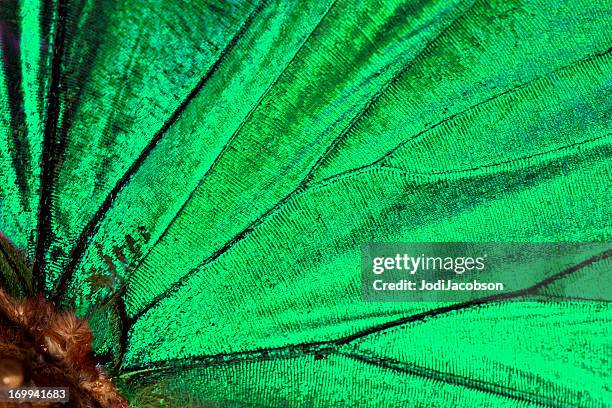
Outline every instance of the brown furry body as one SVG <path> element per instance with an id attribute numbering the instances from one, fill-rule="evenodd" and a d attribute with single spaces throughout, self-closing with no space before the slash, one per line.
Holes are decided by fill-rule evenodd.
<path id="1" fill-rule="evenodd" d="M 92 356 L 91 344 L 92 336 L 86 321 L 78 318 L 72 313 L 59 312 L 41 296 L 23 301 L 15 300 L 0 289 L 0 386 L 13 387 L 18 384 L 23 387 L 65 387 L 69 389 L 70 402 L 66 405 L 60 404 L 55 406 L 113 408 L 128 407 L 127 402 L 117 391 L 102 369 L 96 363 Z M 0 408 L 15 406 L 15 404 L 0 403 Z M 53 404 L 32 404 L 28 406 L 54 406 Z"/>

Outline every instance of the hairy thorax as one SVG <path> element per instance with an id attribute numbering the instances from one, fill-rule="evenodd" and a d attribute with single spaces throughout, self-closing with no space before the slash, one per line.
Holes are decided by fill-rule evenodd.
<path id="1" fill-rule="evenodd" d="M 21 301 L 13 298 L 0 289 L 0 387 L 7 388 L 30 387 L 64 387 L 69 389 L 69 404 L 48 404 L 36 403 L 18 405 L 37 407 L 54 406 L 114 408 L 128 407 L 127 402 L 118 392 L 102 368 L 93 358 L 91 346 L 92 335 L 85 320 L 80 319 L 70 312 L 61 312 L 57 310 L 41 296 Z M 13 403 L 0 403 L 0 408 L 15 406 Z"/>

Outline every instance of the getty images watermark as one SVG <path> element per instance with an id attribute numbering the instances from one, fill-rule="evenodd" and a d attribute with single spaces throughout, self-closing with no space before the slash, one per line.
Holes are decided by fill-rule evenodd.
<path id="1" fill-rule="evenodd" d="M 551 298 L 609 300 L 612 252 L 610 243 L 418 243 L 370 243 L 362 246 L 362 293 L 365 301 L 466 301 L 484 297 L 517 293 L 522 299 L 547 296 Z"/>

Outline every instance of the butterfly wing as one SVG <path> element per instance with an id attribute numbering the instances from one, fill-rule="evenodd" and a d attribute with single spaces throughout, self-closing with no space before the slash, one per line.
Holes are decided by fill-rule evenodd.
<path id="1" fill-rule="evenodd" d="M 606 184 L 610 185 L 609 88 L 612 9 L 603 2 L 360 2 L 260 2 L 142 2 L 119 4 L 101 1 L 24 2 L 16 12 L 10 35 L 23 39 L 2 55 L 20 55 L 21 70 L 5 62 L 2 81 L 2 229 L 34 262 L 34 281 L 57 301 L 91 318 L 98 353 L 115 362 L 135 400 L 157 394 L 238 404 L 317 405 L 422 401 L 434 405 L 479 406 L 493 399 L 497 405 L 598 404 L 611 400 L 602 387 L 603 362 L 582 360 L 601 351 L 601 328 L 609 319 L 609 308 L 600 302 L 551 304 L 552 285 L 528 293 L 530 303 L 449 305 L 363 302 L 359 292 L 359 244 L 372 241 L 592 241 L 610 239 Z M 578 286 L 595 275 L 561 275 Z M 584 343 L 585 355 L 568 351 L 565 342 Z M 530 276 L 522 285 L 535 286 L 546 276 Z M 463 344 L 466 353 L 452 353 Z M 557 362 L 544 370 L 544 361 Z"/>

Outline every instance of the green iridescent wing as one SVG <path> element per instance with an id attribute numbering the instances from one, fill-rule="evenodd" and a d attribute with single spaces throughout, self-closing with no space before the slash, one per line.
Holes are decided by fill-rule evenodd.
<path id="1" fill-rule="evenodd" d="M 610 308 L 606 302 L 557 299 L 554 287 L 609 277 L 610 260 L 600 257 L 538 286 L 545 276 L 531 276 L 521 284 L 530 289 L 513 295 L 525 302 L 474 301 L 467 304 L 371 303 L 361 301 L 359 245 L 374 241 L 607 241 L 612 237 L 610 218 L 612 71 L 612 7 L 604 1 L 264 1 L 259 3 L 203 1 L 24 1 L 2 6 L 2 75 L 0 79 L 0 228 L 33 262 L 32 286 L 89 319 L 96 336 L 96 350 L 139 406 L 166 398 L 164 403 L 283 406 L 604 406 L 612 402 L 608 386 Z M 28 284 L 6 274 L 16 293 L 32 293 Z"/>

